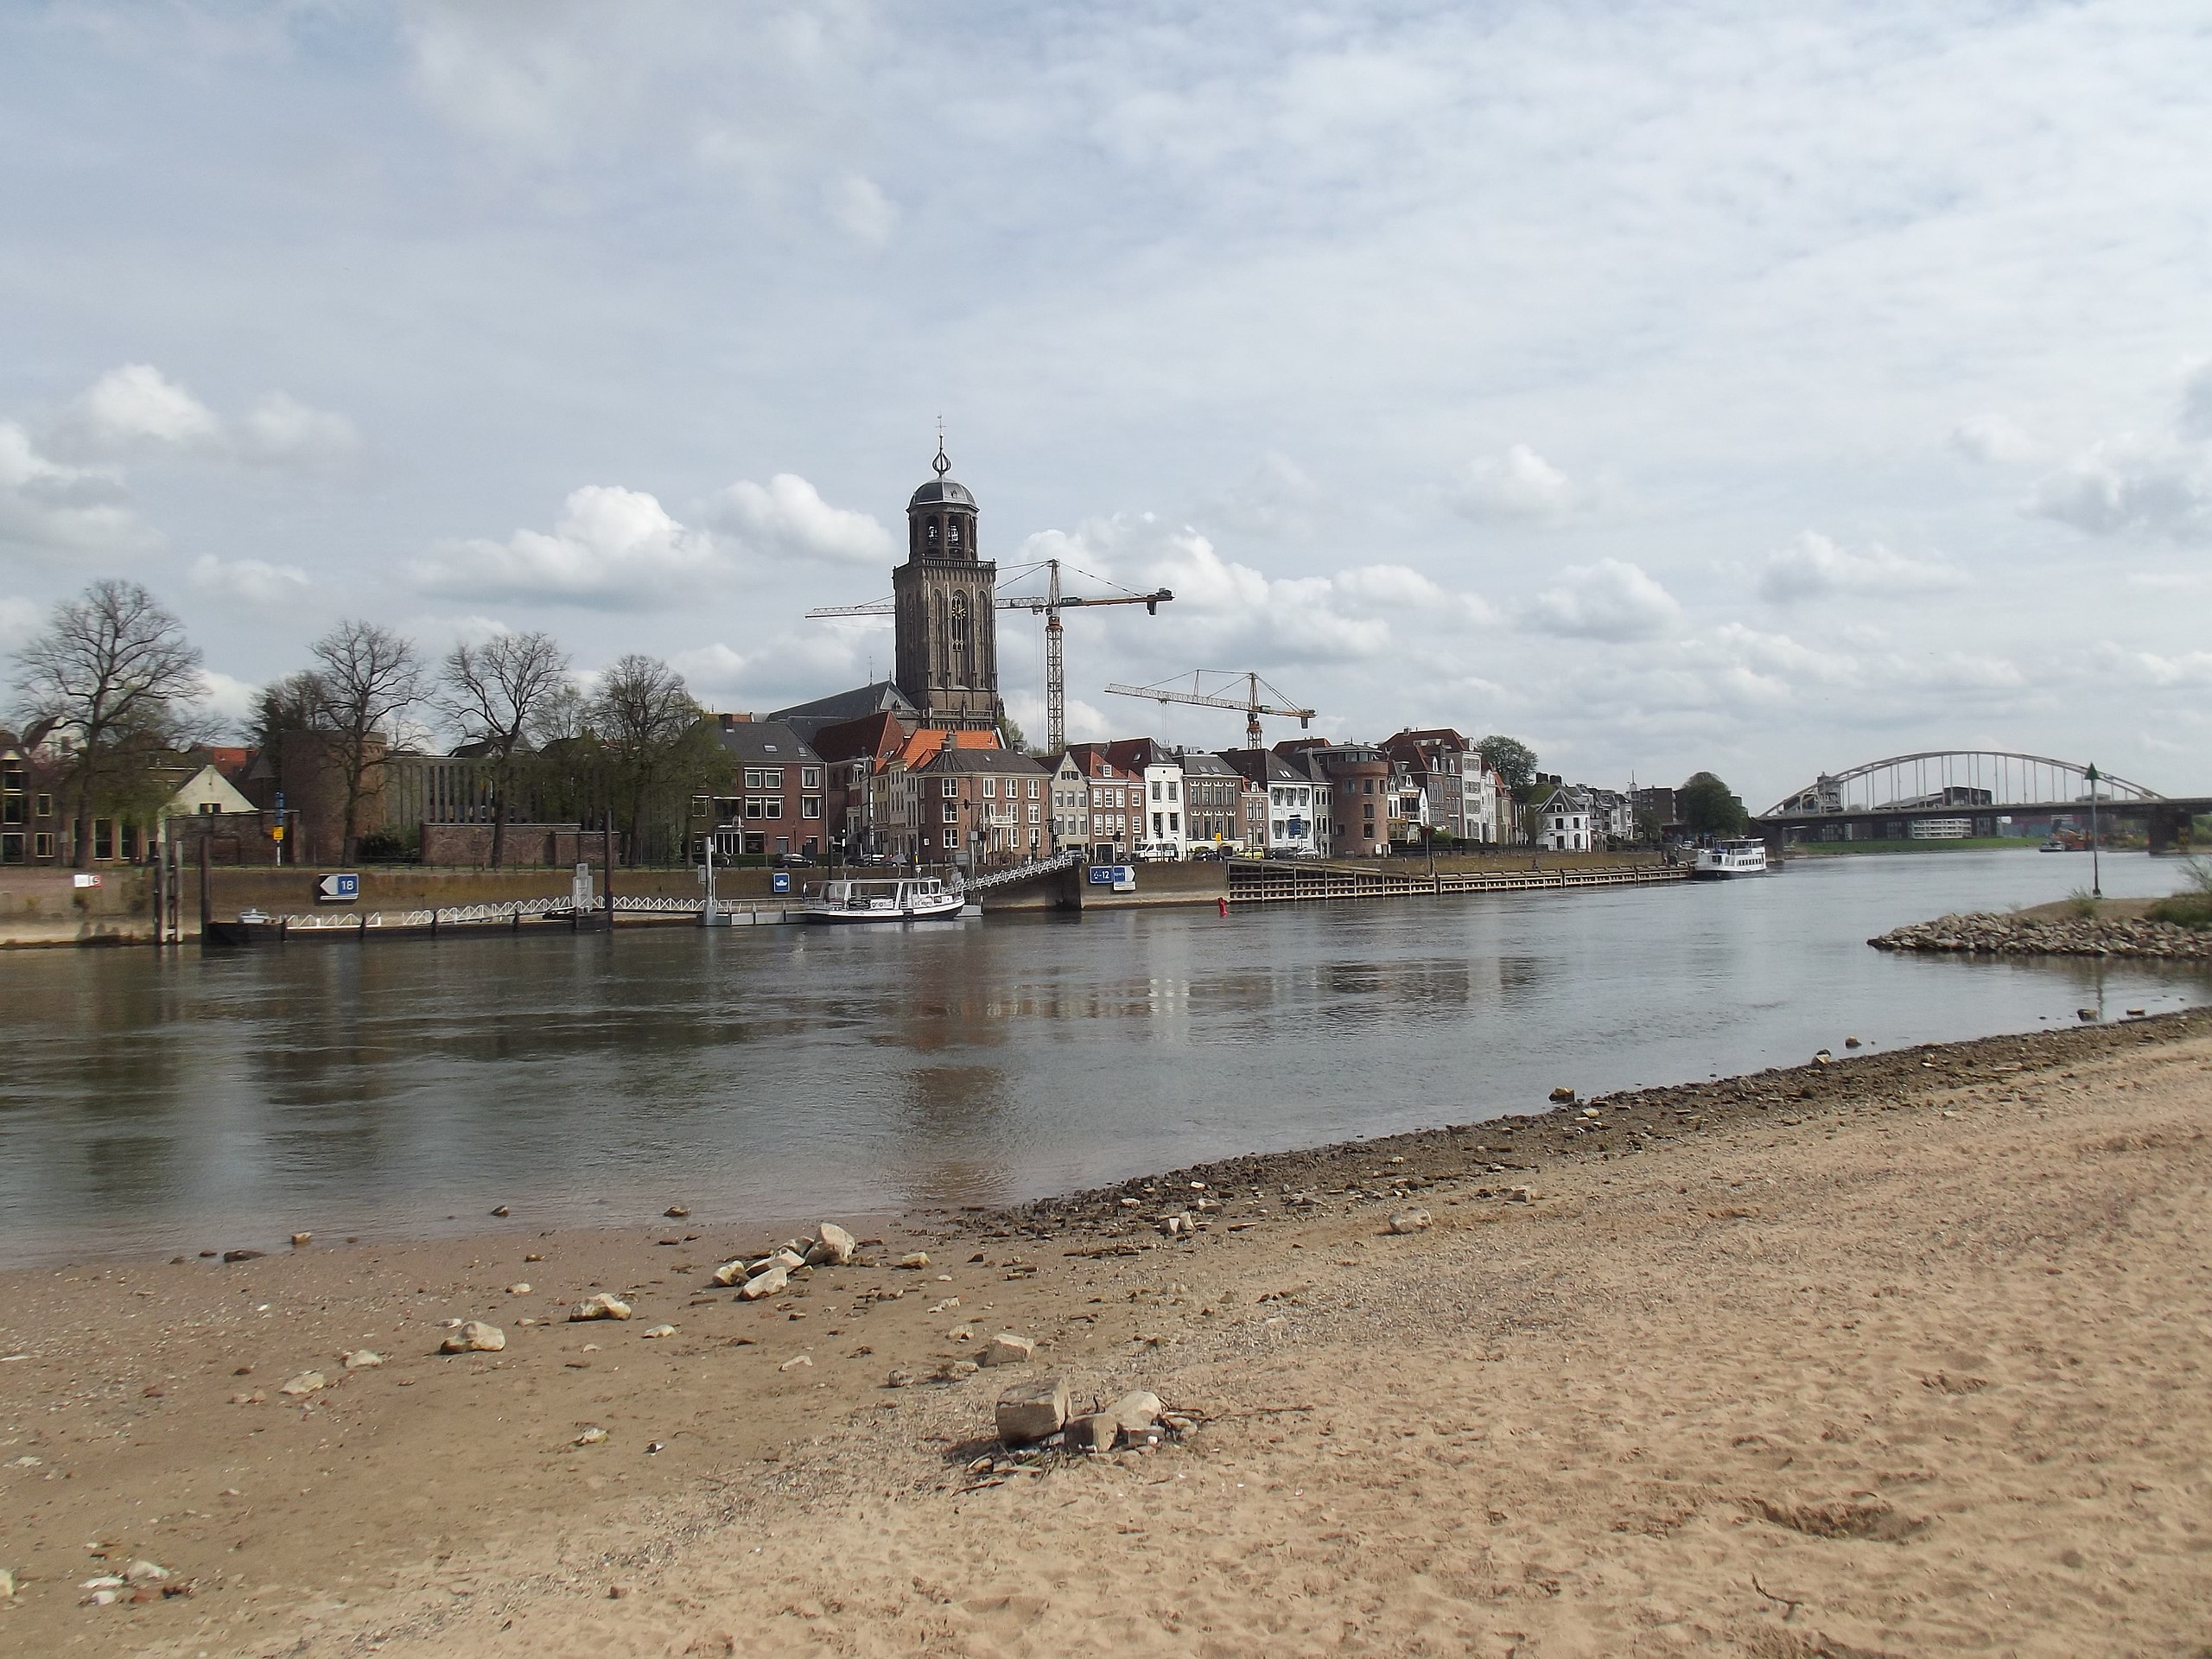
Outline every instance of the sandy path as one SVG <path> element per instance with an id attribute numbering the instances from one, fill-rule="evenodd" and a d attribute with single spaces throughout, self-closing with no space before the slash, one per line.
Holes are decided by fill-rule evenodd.
<path id="1" fill-rule="evenodd" d="M 87 1610 L 48 1573 L 0 1622 L 16 1651 L 452 1655 L 909 1654 L 2166 1654 L 2212 1652 L 2211 1284 L 2212 1038 L 2191 1036 L 2000 1071 L 1915 1097 L 1890 1086 L 1845 1094 L 1794 1121 L 1745 1116 L 1627 1157 L 1547 1167 L 1532 1205 L 1475 1198 L 1474 1178 L 1422 1192 L 1440 1224 L 1417 1238 L 1381 1237 L 1376 1205 L 1128 1258 L 1070 1258 L 1045 1245 L 1007 1276 L 1007 1241 L 957 1240 L 958 1312 L 930 1315 L 917 1295 L 866 1316 L 871 1355 L 781 1371 L 789 1338 L 657 1357 L 618 1388 L 544 1351 L 542 1378 L 503 1380 L 486 1364 L 422 1360 L 416 1400 L 359 1376 L 355 1436 L 404 1441 L 293 1516 L 294 1553 L 223 1581 L 179 1546 L 203 1593 L 162 1606 Z M 961 1351 L 947 1327 L 972 1314 L 1050 1338 L 1049 1363 L 1087 1393 L 1141 1382 L 1207 1420 L 1189 1442 L 965 1491 L 951 1446 L 985 1431 L 996 1381 L 883 1390 L 882 1366 Z M 609 1448 L 568 1449 L 577 1401 L 487 1422 L 483 1389 L 587 1387 L 620 1432 Z M 683 1424 L 681 1463 L 642 1452 L 647 1421 Z M 7 1401 L 12 1446 L 32 1401 Z M 583 1327 L 556 1333 L 573 1360 Z"/>

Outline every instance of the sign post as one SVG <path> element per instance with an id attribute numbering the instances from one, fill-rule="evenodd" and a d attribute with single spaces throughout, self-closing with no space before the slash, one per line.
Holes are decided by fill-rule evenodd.
<path id="1" fill-rule="evenodd" d="M 315 896 L 317 903 L 356 903 L 359 895 L 359 875 L 355 873 L 332 873 L 319 877 Z"/>

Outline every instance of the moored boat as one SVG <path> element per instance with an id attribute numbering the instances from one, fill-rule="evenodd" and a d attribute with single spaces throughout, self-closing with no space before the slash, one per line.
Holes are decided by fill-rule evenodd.
<path id="1" fill-rule="evenodd" d="M 882 924 L 958 917 L 964 905 L 963 894 L 947 888 L 939 877 L 837 880 L 823 883 L 818 891 L 810 891 L 798 912 L 804 921 L 835 925 Z"/>
<path id="2" fill-rule="evenodd" d="M 1760 875 L 1770 873 L 1770 863 L 1764 842 L 1751 837 L 1726 840 L 1697 849 L 1691 872 L 1693 878 L 1712 880 Z"/>

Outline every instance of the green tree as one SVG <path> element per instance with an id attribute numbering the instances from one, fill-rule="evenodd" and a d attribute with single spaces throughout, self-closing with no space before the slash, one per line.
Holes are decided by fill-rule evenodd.
<path id="1" fill-rule="evenodd" d="M 105 579 L 92 583 L 79 599 L 58 606 L 47 628 L 20 650 L 16 689 L 28 728 L 62 738 L 67 757 L 65 791 L 73 806 L 73 864 L 86 868 L 92 856 L 92 818 L 111 803 L 137 804 L 146 767 L 153 760 L 190 735 L 203 690 L 200 652 L 187 642 L 179 621 L 138 584 Z"/>
<path id="2" fill-rule="evenodd" d="M 1483 738 L 1475 747 L 1478 756 L 1506 785 L 1516 801 L 1527 803 L 1536 772 L 1539 757 L 1529 746 L 1513 738 L 1494 734 Z"/>
<path id="3" fill-rule="evenodd" d="M 1748 816 L 1742 802 L 1719 778 L 1707 771 L 1694 774 L 1678 792 L 1678 808 L 1685 823 L 1694 835 L 1731 836 L 1741 835 L 1748 823 Z"/>

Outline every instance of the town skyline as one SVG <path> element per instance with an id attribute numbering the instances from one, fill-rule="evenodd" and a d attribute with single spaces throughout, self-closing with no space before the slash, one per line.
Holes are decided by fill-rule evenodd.
<path id="1" fill-rule="evenodd" d="M 359 8 L 132 17 L 65 4 L 5 20 L 10 213 L 42 257 L 2 270 L 11 350 L 0 373 L 0 652 L 97 574 L 145 582 L 207 646 L 215 707 L 233 718 L 336 619 L 365 613 L 425 643 L 548 628 L 591 671 L 633 649 L 666 658 L 712 708 L 772 709 L 888 671 L 888 628 L 802 614 L 887 591 L 903 498 L 924 478 L 938 417 L 1001 571 L 1049 556 L 1120 585 L 1175 590 L 1160 618 L 1069 616 L 1070 735 L 1233 745 L 1236 717 L 1117 705 L 1099 688 L 1207 668 L 1258 669 L 1320 712 L 1317 733 L 1373 739 L 1408 723 L 1520 734 L 1567 773 L 1615 783 L 1717 766 L 1757 805 L 1827 768 L 1924 746 L 2045 748 L 2162 785 L 2192 785 L 2212 661 L 2193 636 L 2212 495 L 2212 375 L 2191 301 L 2190 122 L 2206 50 L 2178 9 L 2116 4 L 1948 21 L 1876 10 L 1744 38 L 1702 11 L 1626 11 L 1599 36 L 1532 16 L 1160 16 L 1134 35 L 1049 10 L 1021 39 L 961 11 L 922 28 L 868 9 L 731 19 Z M 1009 712 L 1039 735 L 1039 635 L 1016 616 L 1001 635 Z"/>

